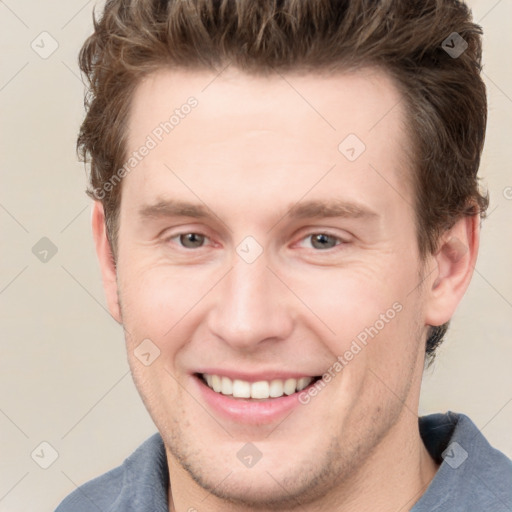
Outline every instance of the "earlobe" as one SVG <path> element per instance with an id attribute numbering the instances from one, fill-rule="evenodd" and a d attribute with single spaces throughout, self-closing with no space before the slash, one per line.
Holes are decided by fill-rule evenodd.
<path id="1" fill-rule="evenodd" d="M 442 235 L 438 251 L 433 257 L 435 269 L 429 282 L 428 296 L 425 321 L 426 325 L 439 326 L 450 320 L 469 285 L 476 262 L 479 242 L 479 216 L 475 215 L 462 218 L 449 230 Z"/>
<path id="2" fill-rule="evenodd" d="M 118 298 L 117 276 L 115 262 L 106 229 L 105 218 L 103 206 L 100 201 L 95 201 L 93 205 L 91 223 L 92 221 L 92 231 L 97 255 L 102 276 L 103 286 L 105 292 L 108 308 L 110 313 L 117 322 L 121 323 L 121 315 Z"/>

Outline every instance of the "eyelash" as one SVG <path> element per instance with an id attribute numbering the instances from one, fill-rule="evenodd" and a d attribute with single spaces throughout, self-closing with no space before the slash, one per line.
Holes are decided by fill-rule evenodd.
<path id="1" fill-rule="evenodd" d="M 324 235 L 334 239 L 337 242 L 334 247 L 326 249 L 316 249 L 312 247 L 307 249 L 312 249 L 316 252 L 328 252 L 334 250 L 341 245 L 349 243 L 338 236 L 337 236 L 326 231 L 315 231 L 303 236 L 298 242 L 301 242 L 316 235 Z M 206 234 L 199 232 L 195 232 L 191 231 L 189 232 L 185 232 L 179 233 L 165 239 L 164 242 L 170 242 L 175 239 L 179 240 L 181 236 L 192 234 L 201 236 L 209 240 L 210 238 Z M 185 247 L 178 242 L 178 244 L 183 250 L 191 251 L 203 248 L 205 246 L 201 246 L 197 248 L 189 248 Z"/>
<path id="2" fill-rule="evenodd" d="M 313 247 L 310 248 L 316 251 L 314 252 L 326 252 L 334 250 L 339 246 L 348 243 L 342 239 L 338 236 L 335 235 L 328 232 L 321 231 L 319 232 L 312 232 L 304 236 L 300 239 L 300 242 L 304 242 L 303 241 L 316 235 L 324 235 L 331 238 L 335 240 L 336 242 L 335 246 L 327 249 L 316 249 Z"/>

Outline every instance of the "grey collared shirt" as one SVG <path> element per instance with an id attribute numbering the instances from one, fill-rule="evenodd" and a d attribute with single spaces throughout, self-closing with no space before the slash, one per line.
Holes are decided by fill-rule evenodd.
<path id="1" fill-rule="evenodd" d="M 426 491 L 410 512 L 512 512 L 512 461 L 496 449 L 492 448 L 473 422 L 465 415 L 449 412 L 426 416 L 419 419 L 420 434 L 431 456 L 441 464 L 439 469 Z M 168 494 L 169 476 L 165 450 L 161 435 L 155 434 L 147 440 L 120 466 L 80 487 L 68 496 L 57 508 L 56 512 L 168 512 Z"/>

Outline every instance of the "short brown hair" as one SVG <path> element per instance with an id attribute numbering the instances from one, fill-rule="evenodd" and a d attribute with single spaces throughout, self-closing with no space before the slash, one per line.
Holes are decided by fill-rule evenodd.
<path id="1" fill-rule="evenodd" d="M 91 163 L 89 195 L 103 201 L 110 243 L 115 253 L 119 202 L 122 185 L 111 187 L 104 186 L 124 164 L 126 125 L 132 93 L 142 77 L 162 67 L 179 67 L 216 70 L 230 63 L 248 73 L 264 74 L 273 72 L 349 69 L 371 66 L 382 67 L 393 77 L 404 97 L 413 146 L 414 182 L 418 247 L 422 257 L 436 251 L 439 235 L 462 216 L 484 214 L 489 200 L 479 192 L 477 175 L 486 127 L 487 108 L 485 87 L 481 77 L 481 28 L 472 22 L 471 12 L 462 1 L 450 0 L 107 0 L 102 17 L 94 20 L 94 32 L 83 45 L 79 59 L 80 67 L 91 85 L 85 103 L 87 113 L 79 134 L 77 147 L 83 160 Z M 426 346 L 427 356 L 432 356 L 447 329 L 445 325 L 431 330 Z M 448 52 L 456 43 L 461 55 Z"/>

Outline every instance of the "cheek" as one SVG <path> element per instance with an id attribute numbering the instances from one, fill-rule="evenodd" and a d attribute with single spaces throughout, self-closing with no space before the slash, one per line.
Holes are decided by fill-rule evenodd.
<path id="1" fill-rule="evenodd" d="M 420 326 L 421 305 L 418 293 L 411 293 L 418 278 L 417 272 L 413 267 L 383 259 L 384 264 L 375 264 L 370 272 L 367 267 L 359 269 L 331 269 L 320 276 L 309 275 L 307 280 L 303 278 L 295 281 L 293 286 L 298 296 L 303 297 L 311 313 L 306 316 L 310 319 L 310 325 L 320 326 L 323 332 L 322 341 L 334 359 L 342 355 L 344 363 L 350 364 L 353 372 L 358 368 L 362 371 L 367 364 L 376 369 L 381 368 L 383 373 L 387 373 L 397 365 L 410 365 L 407 361 L 409 355 L 414 359 L 417 349 L 417 339 Z M 401 354 L 402 358 L 397 358 L 397 354 Z"/>
<path id="2" fill-rule="evenodd" d="M 119 280 L 120 294 L 125 322 L 135 322 L 158 327 L 163 330 L 171 327 L 173 321 L 189 300 L 189 296 L 193 294 L 192 286 L 187 286 L 186 281 L 179 272 L 156 264 L 148 265 L 135 265 L 125 264 L 119 268 Z"/>
<path id="3" fill-rule="evenodd" d="M 387 323 L 396 317 L 397 309 L 401 308 L 394 303 L 403 301 L 403 293 L 396 287 L 390 287 L 373 273 L 365 272 L 347 268 L 348 269 L 332 269 L 320 273 L 313 271 L 309 273 L 306 279 L 297 275 L 293 277 L 289 275 L 290 286 L 303 301 L 311 313 L 311 317 L 321 320 L 335 338 L 344 340 L 353 338 L 366 328 L 372 326 L 377 322 L 379 330 L 383 329 L 383 322 Z"/>
<path id="4" fill-rule="evenodd" d="M 191 309 L 200 298 L 199 292 L 179 269 L 174 269 L 158 264 L 144 265 L 141 259 L 135 264 L 126 260 L 118 267 L 120 300 L 128 359 L 134 380 L 144 402 L 157 424 L 163 424 L 163 410 L 168 406 L 177 412 L 181 398 L 181 388 L 175 378 L 175 362 L 180 350 L 190 341 L 191 333 L 187 320 Z"/>

